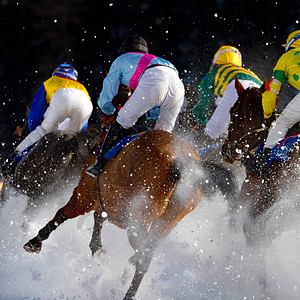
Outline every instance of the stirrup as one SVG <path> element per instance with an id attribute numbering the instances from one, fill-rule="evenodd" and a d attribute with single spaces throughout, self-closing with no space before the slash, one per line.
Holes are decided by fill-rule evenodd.
<path id="1" fill-rule="evenodd" d="M 104 165 L 104 164 L 103 160 L 99 160 L 97 159 L 95 163 L 87 168 L 85 172 L 91 177 L 93 178 L 97 178 L 99 174 L 103 171 Z"/>

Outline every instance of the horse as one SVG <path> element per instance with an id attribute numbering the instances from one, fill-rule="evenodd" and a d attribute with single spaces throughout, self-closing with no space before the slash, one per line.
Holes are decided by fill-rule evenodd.
<path id="1" fill-rule="evenodd" d="M 283 192 L 292 187 L 293 182 L 295 182 L 299 175 L 297 168 L 299 165 L 300 153 L 298 147 L 291 147 L 288 161 L 284 162 L 273 160 L 268 172 L 260 175 L 256 174 L 246 167 L 246 178 L 242 184 L 236 207 L 248 207 L 247 215 L 244 220 L 243 227 L 246 239 L 248 245 L 253 246 L 259 245 L 260 241 L 259 237 L 266 238 L 264 225 L 262 226 L 262 218 L 279 199 Z M 230 110 L 231 120 L 228 131 L 228 136 L 222 147 L 222 153 L 224 161 L 231 164 L 244 159 L 255 159 L 254 151 L 260 143 L 266 139 L 269 128 L 263 125 L 264 118 L 262 104 L 262 95 L 266 88 L 266 80 L 260 88 L 250 88 L 244 89 L 236 77 L 235 85 L 238 95 L 238 100 Z M 292 134 L 291 130 L 288 135 Z"/>
<path id="2" fill-rule="evenodd" d="M 89 245 L 93 255 L 102 253 L 101 231 L 104 221 L 107 220 L 121 229 L 126 229 L 129 242 L 135 253 L 128 261 L 135 266 L 135 273 L 124 299 L 133 299 L 138 290 L 141 282 L 148 269 L 155 250 L 177 224 L 188 214 L 195 209 L 206 192 L 211 193 L 218 184 L 228 185 L 224 180 L 227 169 L 215 167 L 211 164 L 202 164 L 194 148 L 186 141 L 168 132 L 160 130 L 151 130 L 139 136 L 121 149 L 115 157 L 108 160 L 102 173 L 95 179 L 88 176 L 85 172 L 86 168 L 95 161 L 95 154 L 89 157 L 81 173 L 81 178 L 68 203 L 57 211 L 53 219 L 48 222 L 38 233 L 35 237 L 27 242 L 23 248 L 28 252 L 37 253 L 41 251 L 42 244 L 56 228 L 66 220 L 94 211 L 94 227 L 91 241 Z"/>
<path id="3" fill-rule="evenodd" d="M 69 131 L 59 130 L 51 132 L 42 137 L 24 157 L 18 164 L 15 170 L 12 178 L 7 178 L 4 182 L 3 192 L 1 196 L 2 200 L 2 204 L 4 204 L 9 193 L 10 187 L 15 188 L 20 193 L 27 195 L 29 198 L 27 209 L 29 211 L 40 203 L 45 195 L 49 195 L 55 192 L 59 187 L 64 188 L 65 184 L 70 184 L 70 181 L 75 181 L 75 185 L 79 180 L 81 170 L 86 160 L 94 150 L 97 145 L 103 130 L 98 126 L 92 126 L 82 133 L 78 133 Z"/>

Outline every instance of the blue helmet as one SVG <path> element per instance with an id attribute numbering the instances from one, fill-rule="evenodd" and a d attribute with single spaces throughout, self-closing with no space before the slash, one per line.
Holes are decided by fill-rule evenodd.
<path id="1" fill-rule="evenodd" d="M 63 63 L 64 64 L 60 64 L 53 72 L 52 76 L 59 76 L 71 79 L 77 81 L 78 75 L 78 73 L 74 67 L 69 64 Z"/>

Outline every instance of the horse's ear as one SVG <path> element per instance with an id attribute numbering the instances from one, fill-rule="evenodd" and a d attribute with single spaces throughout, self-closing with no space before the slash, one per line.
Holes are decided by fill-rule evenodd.
<path id="1" fill-rule="evenodd" d="M 238 96 L 239 95 L 244 91 L 244 87 L 242 85 L 239 81 L 236 75 L 235 78 L 235 87 L 237 91 Z"/>
<path id="2" fill-rule="evenodd" d="M 264 81 L 264 82 L 260 88 L 260 92 L 263 93 L 265 92 L 268 80 L 267 79 L 266 77 Z"/>

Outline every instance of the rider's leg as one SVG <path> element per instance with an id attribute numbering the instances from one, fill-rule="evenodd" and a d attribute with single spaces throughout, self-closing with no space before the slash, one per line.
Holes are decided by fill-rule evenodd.
<path id="1" fill-rule="evenodd" d="M 279 141 L 285 137 L 288 131 L 295 123 L 299 122 L 300 118 L 300 92 L 298 95 L 293 98 L 282 112 L 271 129 L 268 135 L 265 146 L 267 148 L 273 148 L 277 143 Z"/>
<path id="2" fill-rule="evenodd" d="M 279 141 L 285 137 L 288 131 L 294 124 L 300 120 L 300 93 L 295 96 L 282 112 L 278 118 L 275 123 L 271 128 L 266 141 L 262 154 L 257 157 L 254 161 L 250 161 L 246 160 L 243 162 L 245 166 L 257 174 L 261 174 L 267 171 L 269 167 L 268 161 L 270 156 L 271 150 Z"/>
<path id="3" fill-rule="evenodd" d="M 126 103 L 119 112 L 115 123 L 111 124 L 106 136 L 97 154 L 97 158 L 95 163 L 86 169 L 86 173 L 91 177 L 95 178 L 103 171 L 105 164 L 105 160 L 104 156 L 107 151 L 121 138 L 128 135 L 128 131 L 136 122 L 140 116 L 153 107 L 149 100 L 149 98 L 144 96 L 146 93 L 148 86 L 144 88 L 140 81 L 140 83 L 132 95 Z"/>
<path id="4" fill-rule="evenodd" d="M 97 156 L 96 162 L 92 165 L 87 168 L 86 173 L 90 176 L 94 178 L 95 178 L 103 171 L 105 164 L 106 160 L 104 157 L 105 153 L 119 140 L 127 135 L 128 135 L 128 130 L 122 127 L 118 122 L 113 122 L 115 123 L 111 124 L 109 128 L 106 136 L 101 146 L 98 151 Z"/>

